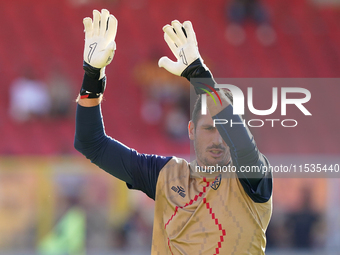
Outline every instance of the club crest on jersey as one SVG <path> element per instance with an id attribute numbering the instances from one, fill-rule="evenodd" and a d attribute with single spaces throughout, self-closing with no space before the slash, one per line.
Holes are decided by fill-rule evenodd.
<path id="1" fill-rule="evenodd" d="M 175 187 L 177 186 L 172 186 L 171 190 L 175 191 L 177 193 L 182 197 L 184 198 L 186 196 L 184 188 L 181 186 L 179 186 Z"/>
<path id="2" fill-rule="evenodd" d="M 219 188 L 221 181 L 221 173 L 220 176 L 219 174 L 211 185 L 211 188 L 215 190 L 217 190 Z"/>

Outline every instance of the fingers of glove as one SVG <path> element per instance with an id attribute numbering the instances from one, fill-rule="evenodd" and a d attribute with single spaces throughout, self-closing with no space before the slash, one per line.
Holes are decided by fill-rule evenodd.
<path id="1" fill-rule="evenodd" d="M 160 67 L 164 67 L 164 62 L 168 61 L 168 60 L 172 61 L 171 60 L 164 56 L 160 58 L 158 62 L 158 66 Z"/>
<path id="2" fill-rule="evenodd" d="M 85 39 L 92 37 L 93 31 L 92 19 L 88 17 L 84 18 L 83 20 L 85 35 Z"/>
<path id="3" fill-rule="evenodd" d="M 173 20 L 171 24 L 174 29 L 176 33 L 176 34 L 181 42 L 182 44 L 186 43 L 187 39 L 182 29 L 182 24 L 177 20 Z"/>
<path id="4" fill-rule="evenodd" d="M 171 60 L 167 57 L 161 57 L 158 63 L 159 67 L 163 67 L 164 68 L 171 73 L 175 74 L 175 75 L 179 76 L 181 74 L 178 71 L 178 67 L 177 63 Z"/>
<path id="5" fill-rule="evenodd" d="M 97 10 L 93 10 L 93 36 L 98 36 L 100 32 L 99 26 L 100 20 L 100 16 L 101 16 L 99 11 Z"/>
<path id="6" fill-rule="evenodd" d="M 197 47 L 197 41 L 195 33 L 191 22 L 189 21 L 185 21 L 183 24 L 183 26 L 186 32 L 187 36 L 187 40 L 190 42 L 194 42 L 196 45 Z"/>
<path id="7" fill-rule="evenodd" d="M 109 12 L 107 9 L 102 9 L 101 12 L 100 29 L 100 34 L 98 35 L 103 36 L 104 36 L 107 28 L 107 24 L 110 13 Z"/>
<path id="8" fill-rule="evenodd" d="M 110 15 L 109 18 L 108 25 L 108 29 L 106 35 L 108 41 L 114 41 L 116 36 L 117 30 L 118 21 L 117 20 L 113 15 Z"/>
<path id="9" fill-rule="evenodd" d="M 178 49 L 175 44 L 168 35 L 169 34 L 164 33 L 164 39 L 168 45 L 170 49 L 174 55 L 177 59 L 179 58 L 178 51 Z"/>
<path id="10" fill-rule="evenodd" d="M 163 30 L 170 38 L 175 44 L 178 47 L 180 47 L 182 44 L 178 36 L 174 31 L 173 27 L 169 25 L 165 25 L 163 28 Z"/>

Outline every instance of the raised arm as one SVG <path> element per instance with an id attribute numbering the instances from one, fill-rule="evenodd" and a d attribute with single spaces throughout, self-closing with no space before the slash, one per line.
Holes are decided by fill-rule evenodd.
<path id="1" fill-rule="evenodd" d="M 233 115 L 233 109 L 230 101 L 223 91 L 219 91 L 215 87 L 215 82 L 211 73 L 203 61 L 199 53 L 198 49 L 196 36 L 190 21 L 186 21 L 182 24 L 176 20 L 170 24 L 163 27 L 164 34 L 164 38 L 177 60 L 175 62 L 166 57 L 162 57 L 159 61 L 159 66 L 164 68 L 175 75 L 184 77 L 188 79 L 194 87 L 196 94 L 200 94 L 209 93 L 215 97 L 207 96 L 207 106 L 212 118 L 233 120 L 233 122 L 241 122 L 241 116 L 237 115 Z M 268 163 L 264 156 L 259 152 L 253 137 L 248 128 L 241 125 L 235 125 L 231 128 L 226 125 L 218 125 L 217 128 L 221 136 L 228 146 L 229 146 L 233 164 L 238 168 L 238 176 L 245 190 L 254 200 L 263 201 L 269 199 L 271 191 L 271 181 L 263 185 L 259 185 L 263 178 L 268 178 L 262 172 L 254 173 L 245 173 L 240 171 L 241 166 L 258 166 L 267 165 Z M 214 100 L 218 101 L 217 92 L 222 102 L 215 104 Z"/>
<path id="2" fill-rule="evenodd" d="M 154 199 L 157 180 L 159 172 L 172 157 L 163 157 L 152 155 L 141 154 L 110 137 L 105 134 L 101 109 L 101 102 L 106 83 L 105 71 L 105 67 L 112 61 L 116 47 L 114 40 L 117 32 L 117 21 L 115 17 L 108 12 L 109 11 L 104 9 L 100 12 L 96 10 L 93 11 L 93 19 L 86 17 L 83 21 L 85 29 L 85 42 L 83 67 L 85 72 L 81 89 L 77 101 L 78 102 L 76 114 L 76 127 L 74 143 L 75 148 L 95 164 L 112 175 L 127 183 L 129 188 L 138 189 L 144 192 L 150 197 Z"/>

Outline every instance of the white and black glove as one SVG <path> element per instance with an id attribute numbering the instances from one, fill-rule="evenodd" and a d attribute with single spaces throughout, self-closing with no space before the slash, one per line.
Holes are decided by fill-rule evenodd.
<path id="1" fill-rule="evenodd" d="M 189 81 L 193 78 L 205 78 L 204 83 L 195 81 L 193 84 L 197 94 L 203 94 L 207 91 L 211 91 L 215 84 L 212 75 L 207 67 L 204 63 L 199 53 L 196 36 L 191 21 L 185 21 L 182 25 L 179 21 L 175 20 L 171 22 L 171 25 L 163 26 L 164 38 L 170 49 L 177 59 L 176 63 L 167 57 L 160 58 L 158 65 L 173 74 L 187 78 Z"/>
<path id="2" fill-rule="evenodd" d="M 98 98 L 104 91 L 106 82 L 105 71 L 105 67 L 112 61 L 116 48 L 115 39 L 117 31 L 117 19 L 105 9 L 102 9 L 101 13 L 95 9 L 93 12 L 93 20 L 88 17 L 84 18 L 83 22 L 85 30 L 85 44 L 83 56 L 84 59 L 83 64 L 83 68 L 85 71 L 82 88 L 80 93 L 82 98 Z"/>

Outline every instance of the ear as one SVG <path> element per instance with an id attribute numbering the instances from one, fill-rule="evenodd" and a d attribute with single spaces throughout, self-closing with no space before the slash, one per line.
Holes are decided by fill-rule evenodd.
<path id="1" fill-rule="evenodd" d="M 195 136 L 195 127 L 194 123 L 190 120 L 188 124 L 188 130 L 189 138 L 190 140 L 194 140 Z"/>

